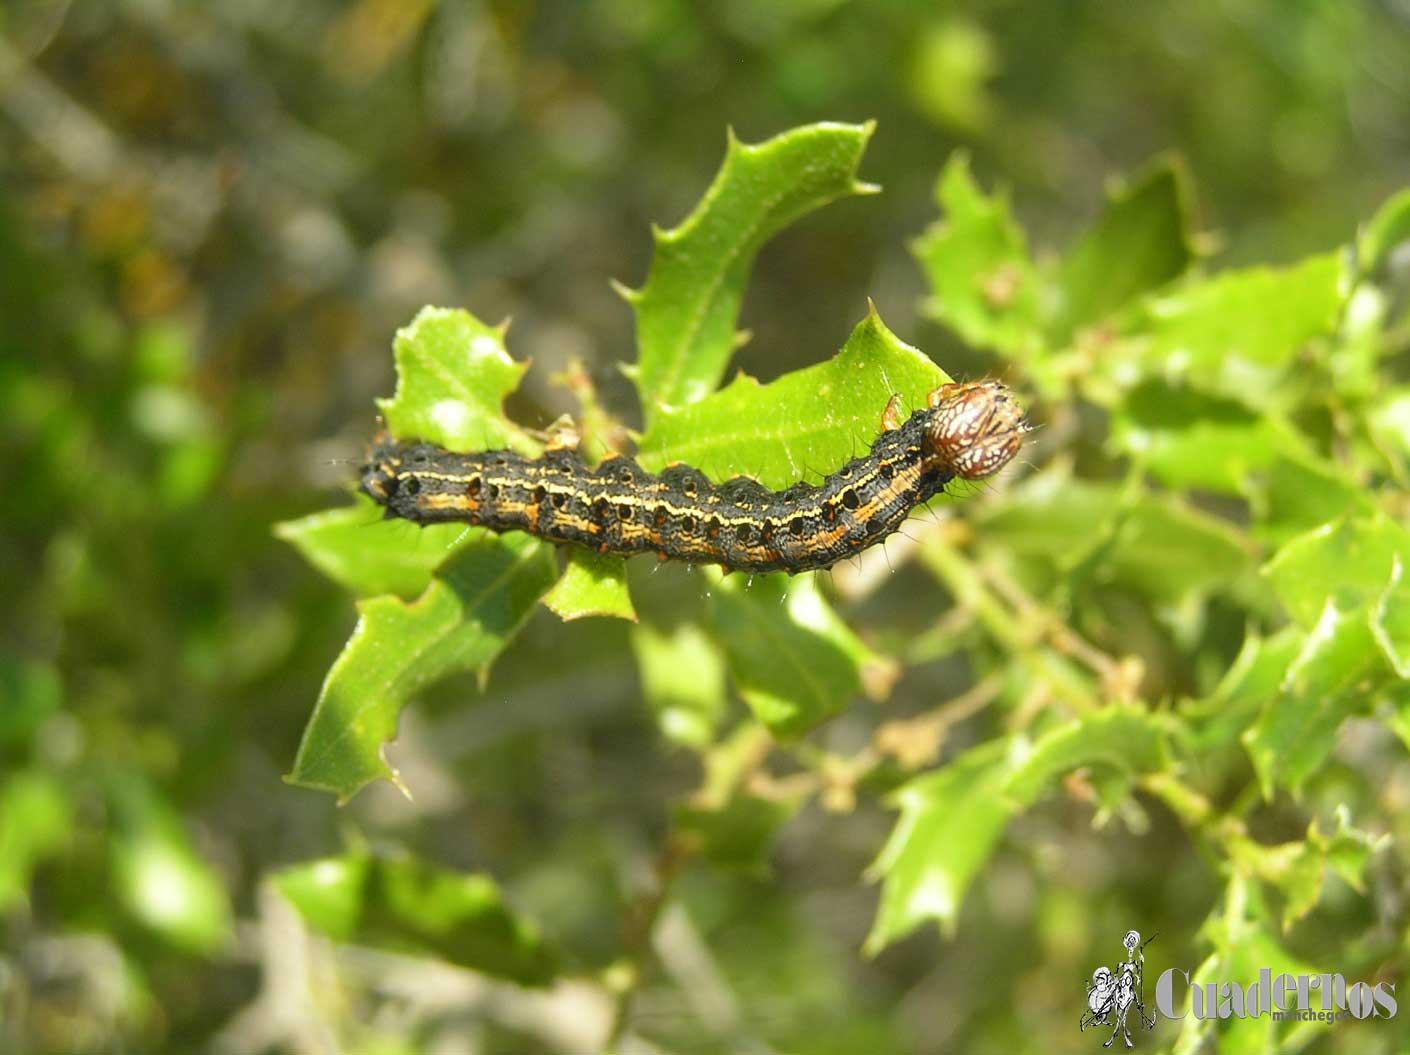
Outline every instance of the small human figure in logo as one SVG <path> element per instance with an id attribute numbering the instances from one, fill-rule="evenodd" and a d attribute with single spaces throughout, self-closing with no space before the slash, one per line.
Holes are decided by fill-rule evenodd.
<path id="1" fill-rule="evenodd" d="M 1088 1007 L 1079 1024 L 1079 1029 L 1084 1030 L 1089 1025 L 1111 1025 L 1112 1033 L 1103 1046 L 1110 1047 L 1120 1033 L 1128 1049 L 1133 1046 L 1126 1018 L 1132 1006 L 1136 1008 L 1142 1025 L 1149 1030 L 1154 1028 L 1155 1017 L 1146 1018 L 1143 999 L 1143 984 L 1144 948 L 1155 936 L 1142 943 L 1138 931 L 1127 931 L 1123 941 L 1127 959 L 1119 963 L 1117 975 L 1104 966 L 1097 969 L 1087 985 Z"/>
<path id="2" fill-rule="evenodd" d="M 1087 1025 L 1110 1024 L 1108 1016 L 1114 1004 L 1115 989 L 1112 980 L 1110 967 L 1102 966 L 1096 969 L 1087 985 L 1088 999 L 1088 1012 L 1083 1015 L 1079 1027 L 1083 1032 Z"/>

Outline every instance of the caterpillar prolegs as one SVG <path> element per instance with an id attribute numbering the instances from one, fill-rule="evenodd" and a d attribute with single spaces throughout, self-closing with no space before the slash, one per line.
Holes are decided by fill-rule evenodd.
<path id="1" fill-rule="evenodd" d="M 992 475 L 1014 458 L 1029 427 L 1005 385 L 990 380 L 942 386 L 929 394 L 927 405 L 902 422 L 894 395 L 881 415 L 881 432 L 868 453 L 845 464 L 816 485 L 800 483 L 778 493 L 745 476 L 714 484 L 695 468 L 677 463 L 654 475 L 623 455 L 612 455 L 590 469 L 570 447 L 552 447 L 533 459 L 505 449 L 460 455 L 431 444 L 399 441 L 380 434 L 370 446 L 361 475 L 361 490 L 386 508 L 386 515 L 419 523 L 462 522 L 498 531 L 524 531 L 548 541 L 586 546 L 604 554 L 656 553 L 658 559 L 717 564 L 734 571 L 792 573 L 828 567 L 886 538 L 903 524 L 910 511 L 957 479 L 976 480 Z"/>

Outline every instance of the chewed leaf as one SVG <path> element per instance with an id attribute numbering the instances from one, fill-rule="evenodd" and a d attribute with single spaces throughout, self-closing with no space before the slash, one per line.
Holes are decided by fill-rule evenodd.
<path id="1" fill-rule="evenodd" d="M 394 343 L 398 380 L 395 396 L 377 401 L 390 432 L 398 438 L 425 440 L 459 452 L 508 447 L 534 453 L 537 446 L 503 416 L 502 399 L 516 388 L 528 365 L 511 359 L 504 345 L 505 327 L 489 327 L 464 310 L 425 307 L 410 324 L 399 331 Z"/>
<path id="2" fill-rule="evenodd" d="M 609 616 L 635 622 L 637 617 L 627 589 L 625 562 L 621 557 L 600 555 L 579 547 L 569 547 L 565 569 L 559 580 L 543 599 L 545 605 L 565 621 L 591 616 Z"/>
<path id="3" fill-rule="evenodd" d="M 829 361 L 787 374 L 766 386 L 742 374 L 723 390 L 692 406 L 664 411 L 640 441 L 640 461 L 655 471 L 676 460 L 695 466 L 717 481 L 743 473 L 776 490 L 805 479 L 815 480 L 870 447 L 880 429 L 880 418 L 892 394 L 899 394 L 906 413 L 924 407 L 927 392 L 951 380 L 922 353 L 892 335 L 873 309 L 855 328 L 840 352 Z"/>
<path id="4" fill-rule="evenodd" d="M 945 214 L 911 246 L 932 288 L 924 310 L 975 346 L 992 348 L 1010 355 L 1026 355 L 1038 351 L 1042 344 L 1039 277 L 1029 255 L 1023 234 L 1011 214 L 1005 194 L 986 196 L 976 184 L 964 155 L 957 155 L 948 162 L 936 186 L 936 197 Z"/>
<path id="5" fill-rule="evenodd" d="M 359 603 L 360 621 L 343 652 L 330 670 L 300 746 L 289 780 L 296 784 L 333 791 L 345 800 L 372 780 L 395 777 L 382 754 L 385 744 L 394 738 L 400 710 L 414 693 L 437 679 L 459 671 L 484 671 L 510 640 L 558 575 L 551 549 L 525 535 L 514 533 L 485 538 L 466 548 L 438 572 L 420 598 L 410 604 L 394 597 L 380 597 Z"/>
<path id="6" fill-rule="evenodd" d="M 633 372 L 648 425 L 654 421 L 663 406 L 683 406 L 705 397 L 716 387 L 739 340 L 736 325 L 741 300 L 757 250 L 778 231 L 805 214 L 838 198 L 875 189 L 856 182 L 855 173 L 873 126 L 824 123 L 795 129 L 758 145 L 745 145 L 730 135 L 724 164 L 695 211 L 675 229 L 655 231 L 655 250 L 647 282 L 639 291 L 622 291 L 636 310 L 638 363 Z"/>
<path id="7" fill-rule="evenodd" d="M 947 164 L 935 191 L 944 215 L 912 247 L 932 289 L 924 309 L 973 345 L 1028 359 L 1045 348 L 1061 348 L 1078 328 L 1098 323 L 1143 294 L 1170 282 L 1185 270 L 1193 256 L 1189 228 L 1189 192 L 1183 167 L 1171 158 L 1159 160 L 1129 182 L 1116 188 L 1092 227 L 1071 248 L 1054 275 L 1036 267 L 1003 190 L 986 195 L 972 177 L 966 156 L 958 154 Z"/>
<path id="8" fill-rule="evenodd" d="M 558 956 L 532 924 L 508 908 L 495 881 L 487 875 L 444 870 L 407 854 L 374 854 L 361 850 L 287 868 L 274 877 L 278 887 L 312 928 L 338 941 L 437 956 L 453 964 L 530 986 L 547 985 L 556 975 Z"/>
<path id="9" fill-rule="evenodd" d="M 459 451 L 511 446 L 533 454 L 538 446 L 504 416 L 501 401 L 516 388 L 528 364 L 513 362 L 503 344 L 504 327 L 487 327 L 467 311 L 427 307 L 395 337 L 395 355 L 398 379 L 395 397 L 377 401 L 389 429 L 399 437 L 427 440 Z M 382 508 L 359 495 L 354 506 L 330 510 L 275 525 L 275 534 L 297 548 L 309 562 L 341 585 L 362 597 L 390 594 L 411 598 L 425 589 L 433 572 L 461 548 L 484 533 L 454 523 L 421 527 L 402 520 L 382 520 Z"/>

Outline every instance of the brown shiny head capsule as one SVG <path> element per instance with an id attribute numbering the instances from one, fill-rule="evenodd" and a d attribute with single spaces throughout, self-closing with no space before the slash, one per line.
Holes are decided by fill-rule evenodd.
<path id="1" fill-rule="evenodd" d="M 996 473 L 1016 455 L 1029 428 L 1024 419 L 1024 412 L 1013 399 L 1007 387 L 998 381 L 985 381 L 947 384 L 932 392 L 928 400 L 932 416 L 924 434 L 932 457 L 956 476 L 968 480 L 978 480 Z"/>

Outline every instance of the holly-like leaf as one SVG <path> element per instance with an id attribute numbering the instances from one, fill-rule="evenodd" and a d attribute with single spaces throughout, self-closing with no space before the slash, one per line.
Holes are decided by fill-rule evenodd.
<path id="1" fill-rule="evenodd" d="M 1287 1049 L 1279 1040 L 1279 1033 L 1288 1027 L 1267 1013 L 1200 1017 L 1190 1013 L 1190 988 L 1214 986 L 1212 991 L 1225 1001 L 1231 994 L 1223 986 L 1236 981 L 1242 986 L 1259 980 L 1262 1001 L 1268 1001 L 1272 980 L 1280 976 L 1319 975 L 1325 968 L 1299 959 L 1282 946 L 1277 938 L 1277 923 L 1258 887 L 1244 871 L 1232 870 L 1222 904 L 1205 923 L 1201 935 L 1213 943 L 1213 952 L 1189 977 L 1189 989 L 1178 973 L 1173 995 L 1177 1012 L 1183 1012 L 1181 1031 L 1173 1048 L 1174 1055 L 1193 1055 L 1213 1051 L 1235 1055 L 1254 1055 Z M 1330 1026 L 1329 1022 L 1314 1020 L 1296 1025 L 1303 1036 Z M 1313 1008 L 1321 1006 L 1313 996 Z"/>
<path id="2" fill-rule="evenodd" d="M 1164 496 L 1140 495 L 1124 508 L 1114 524 L 1112 543 L 1097 565 L 1098 575 L 1131 585 L 1157 601 L 1177 603 L 1188 598 L 1227 587 L 1253 568 L 1252 551 L 1243 535 L 1225 521 L 1202 512 L 1185 503 Z"/>
<path id="3" fill-rule="evenodd" d="M 973 749 L 934 772 L 912 780 L 896 792 L 892 801 L 902 812 L 888 840 L 868 872 L 870 878 L 884 880 L 877 915 L 864 949 L 873 956 L 928 920 L 937 920 L 946 934 L 953 933 L 966 889 L 988 858 L 1017 805 L 1003 794 L 1009 770 L 1006 755 L 1009 745 L 1004 740 L 994 740 Z"/>
<path id="4" fill-rule="evenodd" d="M 1235 834 L 1228 837 L 1226 844 L 1235 867 L 1281 890 L 1285 897 L 1282 923 L 1284 933 L 1310 912 L 1321 899 L 1326 871 L 1329 867 L 1357 891 L 1363 890 L 1364 870 L 1372 854 L 1388 845 L 1389 836 L 1376 837 L 1352 826 L 1346 805 L 1341 803 L 1336 812 L 1336 829 L 1325 834 L 1314 817 L 1304 839 L 1271 846 L 1258 843 L 1242 835 Z"/>
<path id="5" fill-rule="evenodd" d="M 1346 514 L 1369 518 L 1376 510 L 1371 495 L 1331 464 L 1310 453 L 1282 454 L 1245 483 L 1245 490 L 1256 518 L 1252 530 L 1256 539 L 1274 546 L 1282 546 L 1295 537 Z"/>
<path id="6" fill-rule="evenodd" d="M 993 740 L 973 748 L 949 764 L 907 782 L 892 798 L 902 815 L 868 875 L 883 882 L 880 906 L 865 948 L 873 955 L 928 920 L 937 920 L 946 934 L 953 931 L 966 889 L 991 854 L 1010 817 L 1033 804 L 1059 776 L 1081 767 L 1092 767 L 1102 776 L 1114 776 L 1127 783 L 1139 775 L 1167 768 L 1170 726 L 1158 717 L 1130 707 L 1114 706 L 1054 728 L 1031 742 L 1021 737 Z"/>
<path id="7" fill-rule="evenodd" d="M 410 604 L 392 596 L 360 601 L 358 627 L 330 670 L 301 743 L 289 781 L 300 785 L 333 791 L 345 800 L 372 780 L 396 776 L 383 757 L 384 744 L 395 737 L 398 715 L 410 696 L 434 681 L 461 670 L 484 674 L 558 576 L 552 549 L 525 535 L 488 536 L 462 550 L 438 572 L 422 595 Z"/>
<path id="8" fill-rule="evenodd" d="M 970 343 L 1012 356 L 1031 357 L 1042 349 L 1062 347 L 1080 327 L 1096 324 L 1145 293 L 1168 283 L 1185 271 L 1193 257 L 1189 228 L 1188 183 L 1183 167 L 1171 158 L 1161 159 L 1111 192 L 1104 210 L 1064 257 L 1055 274 L 1044 274 L 1035 266 L 1003 191 L 986 196 L 973 179 L 965 155 L 957 155 L 948 162 L 935 191 L 944 216 L 912 246 L 932 290 L 924 309 Z"/>
<path id="9" fill-rule="evenodd" d="M 1334 745 L 1336 732 L 1345 718 L 1367 707 L 1372 696 L 1369 676 L 1382 661 L 1371 632 L 1365 604 L 1343 611 L 1328 597 L 1319 620 L 1308 633 L 1297 656 L 1292 660 L 1278 694 L 1268 699 L 1257 721 L 1242 737 L 1258 775 L 1265 798 L 1271 798 L 1278 787 L 1298 792 L 1307 779 L 1319 769 Z"/>
<path id="10" fill-rule="evenodd" d="M 1040 280 L 1028 252 L 1022 230 L 1012 217 L 1006 194 L 999 192 L 987 197 L 973 179 L 966 156 L 958 153 L 946 164 L 934 192 L 944 214 L 911 247 L 926 276 L 931 291 L 923 310 L 976 347 L 990 348 L 1012 356 L 1030 356 L 1042 348 Z"/>
<path id="11" fill-rule="evenodd" d="M 1329 252 L 1284 269 L 1260 268 L 1226 272 L 1207 281 L 1154 297 L 1146 303 L 1145 316 L 1131 338 L 1119 342 L 1101 362 L 1108 371 L 1128 374 L 1137 364 L 1203 391 L 1232 398 L 1260 410 L 1274 405 L 1279 378 L 1310 339 L 1332 334 L 1348 293 L 1343 254 Z"/>
<path id="12" fill-rule="evenodd" d="M 513 447 L 529 454 L 537 453 L 537 445 L 505 418 L 502 408 L 504 398 L 517 387 L 529 364 L 513 361 L 504 346 L 505 327 L 489 327 L 464 310 L 428 307 L 421 310 L 411 324 L 398 331 L 394 344 L 398 381 L 394 397 L 377 401 L 390 432 L 399 439 L 418 439 L 461 452 Z"/>
<path id="13" fill-rule="evenodd" d="M 1114 417 L 1112 438 L 1117 448 L 1133 456 L 1160 481 L 1174 488 L 1197 487 L 1238 495 L 1246 486 L 1251 473 L 1270 466 L 1283 450 L 1300 450 L 1304 445 L 1293 430 L 1274 417 L 1257 415 L 1237 401 L 1212 397 L 1186 387 L 1173 387 L 1157 380 L 1147 381 L 1126 394 L 1122 413 Z"/>
<path id="14" fill-rule="evenodd" d="M 1179 712 L 1186 718 L 1192 747 L 1197 754 L 1234 743 L 1271 700 L 1276 698 L 1290 665 L 1302 648 L 1304 635 L 1295 627 L 1286 627 L 1268 638 L 1252 633 L 1247 636 L 1237 657 L 1213 691 L 1205 698 L 1183 704 Z"/>
<path id="15" fill-rule="evenodd" d="M 543 599 L 544 605 L 565 621 L 591 616 L 608 616 L 635 622 L 637 618 L 627 587 L 625 562 L 621 557 L 603 556 L 581 547 L 568 547 L 566 564 L 563 574 Z"/>
<path id="16" fill-rule="evenodd" d="M 1091 228 L 1068 251 L 1057 274 L 1055 318 L 1049 328 L 1053 345 L 1063 344 L 1078 328 L 1095 324 L 1144 293 L 1169 283 L 1185 271 L 1194 255 L 1190 240 L 1188 176 L 1183 166 L 1169 157 L 1157 161 L 1129 181 L 1112 188 L 1105 208 Z"/>
<path id="17" fill-rule="evenodd" d="M 360 597 L 390 594 L 413 599 L 427 587 L 435 570 L 463 546 L 484 535 L 483 530 L 456 524 L 440 524 L 423 527 L 401 519 L 382 520 L 382 508 L 366 496 L 358 496 L 354 506 L 328 510 L 274 525 L 275 535 L 296 547 L 307 561 L 334 581 Z"/>
<path id="18" fill-rule="evenodd" d="M 1334 597 L 1340 610 L 1349 611 L 1382 594 L 1390 580 L 1395 559 L 1410 565 L 1410 531 L 1390 519 L 1349 516 L 1325 524 L 1290 541 L 1263 568 L 1291 618 L 1302 627 L 1314 627 L 1324 617 L 1328 599 Z"/>
<path id="19" fill-rule="evenodd" d="M 648 279 L 640 290 L 620 290 L 636 311 L 638 360 L 633 372 L 648 426 L 654 422 L 664 406 L 680 407 L 702 399 L 716 388 L 741 337 L 735 329 L 740 305 L 757 250 L 774 234 L 805 214 L 843 196 L 872 192 L 876 189 L 856 181 L 856 169 L 874 126 L 825 123 L 797 128 L 757 145 L 745 145 L 730 134 L 724 164 L 696 209 L 676 229 L 653 231 L 655 247 Z"/>
<path id="20" fill-rule="evenodd" d="M 853 331 L 841 351 L 829 361 L 788 374 L 765 386 L 742 374 L 723 390 L 689 407 L 664 410 L 640 442 L 640 461 L 653 471 L 678 460 L 697 467 L 717 481 L 743 473 L 776 490 L 832 471 L 855 455 L 869 448 L 879 432 L 882 413 L 893 394 L 899 394 L 906 412 L 924 407 L 927 393 L 950 379 L 918 350 L 900 341 L 886 328 L 873 308 Z"/>
<path id="21" fill-rule="evenodd" d="M 1410 577 L 1407 573 L 1407 563 L 1398 553 L 1393 559 L 1390 580 L 1386 588 L 1376 599 L 1370 612 L 1371 628 L 1376 642 L 1398 676 L 1403 679 L 1410 679 Z"/>
<path id="22" fill-rule="evenodd" d="M 406 854 L 377 854 L 361 849 L 339 856 L 306 863 L 283 870 L 274 878 L 279 888 L 312 928 L 338 941 L 436 956 L 447 962 L 530 986 L 548 985 L 556 975 L 559 956 L 532 924 L 507 906 L 496 882 L 488 875 L 445 870 Z"/>
<path id="23" fill-rule="evenodd" d="M 868 649 L 825 602 L 812 575 L 791 579 L 779 575 L 756 578 L 752 586 L 737 578 L 720 583 L 711 592 L 711 624 L 714 635 L 722 643 L 736 687 L 757 718 L 777 736 L 794 737 L 837 713 L 869 685 L 888 682 L 885 673 L 891 663 Z"/>

